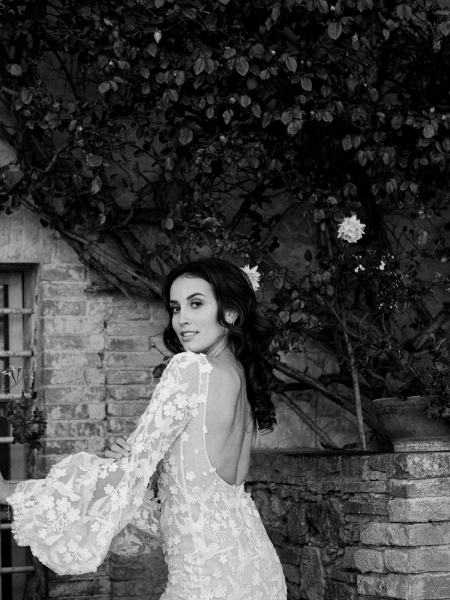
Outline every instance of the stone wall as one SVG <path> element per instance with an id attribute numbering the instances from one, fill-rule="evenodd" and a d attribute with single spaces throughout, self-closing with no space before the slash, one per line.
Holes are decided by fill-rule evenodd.
<path id="1" fill-rule="evenodd" d="M 450 599 L 450 452 L 439 452 L 402 454 L 340 455 L 322 455 L 283 451 L 260 451 L 255 453 L 248 486 L 259 509 L 266 527 L 283 563 L 289 591 L 289 600 L 365 600 L 385 599 L 424 600 Z"/>

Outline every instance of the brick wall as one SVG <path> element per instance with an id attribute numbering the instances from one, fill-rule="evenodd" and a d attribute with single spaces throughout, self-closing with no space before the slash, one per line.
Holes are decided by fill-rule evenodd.
<path id="1" fill-rule="evenodd" d="M 450 452 L 440 452 L 401 454 L 343 455 L 316 455 L 282 451 L 274 452 L 260 451 L 255 453 L 248 486 L 284 565 L 290 600 L 369 600 L 382 599 L 425 600 L 450 599 Z"/>
<path id="2" fill-rule="evenodd" d="M 129 299 L 111 290 L 97 292 L 96 277 L 81 264 L 75 252 L 50 230 L 42 226 L 37 218 L 24 209 L 10 216 L 0 215 L 0 264 L 32 266 L 34 291 L 33 365 L 38 402 L 46 413 L 48 424 L 43 451 L 30 455 L 29 470 L 32 477 L 43 477 L 52 465 L 68 453 L 86 451 L 101 455 L 115 437 L 129 433 L 147 404 L 155 383 L 152 376 L 152 368 L 161 362 L 161 355 L 153 346 L 154 342 L 162 349 L 161 334 L 165 318 L 160 304 L 142 299 Z M 164 568 L 161 564 L 161 554 L 135 560 L 112 557 L 103 563 L 97 573 L 78 577 L 60 577 L 39 566 L 33 584 L 38 598 L 57 598 L 63 600 L 128 600 L 152 600 L 160 597 L 164 581 Z M 149 577 L 149 563 L 155 573 Z"/>

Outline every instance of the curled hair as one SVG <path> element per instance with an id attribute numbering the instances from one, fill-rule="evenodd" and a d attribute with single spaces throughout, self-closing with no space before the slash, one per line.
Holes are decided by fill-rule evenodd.
<path id="1" fill-rule="evenodd" d="M 269 320 L 258 312 L 256 297 L 250 283 L 240 268 L 229 262 L 218 258 L 204 258 L 185 263 L 174 268 L 167 276 L 163 290 L 163 300 L 170 315 L 170 290 L 174 281 L 182 275 L 201 278 L 212 286 L 218 306 L 218 323 L 229 330 L 229 341 L 237 359 L 242 363 L 245 372 L 248 398 L 251 407 L 253 418 L 259 430 L 272 430 L 276 422 L 275 409 L 270 397 L 270 376 L 264 358 L 268 352 L 272 331 Z M 170 319 L 163 336 L 165 345 L 175 354 L 184 350 L 174 330 Z M 237 312 L 237 318 L 234 324 L 229 324 L 225 318 L 225 310 Z"/>

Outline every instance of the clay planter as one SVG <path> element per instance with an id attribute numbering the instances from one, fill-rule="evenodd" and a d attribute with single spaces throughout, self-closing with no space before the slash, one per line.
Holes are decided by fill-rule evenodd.
<path id="1" fill-rule="evenodd" d="M 412 396 L 407 398 L 398 398 L 394 397 L 380 398 L 373 400 L 375 410 L 387 436 L 391 439 L 395 452 L 434 451 L 450 450 L 450 426 L 443 420 L 428 417 L 425 413 L 432 397 L 420 396 Z"/>

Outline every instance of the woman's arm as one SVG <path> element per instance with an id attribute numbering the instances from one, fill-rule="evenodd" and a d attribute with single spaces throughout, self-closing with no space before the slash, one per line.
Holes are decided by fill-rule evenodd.
<path id="1" fill-rule="evenodd" d="M 198 405 L 206 401 L 211 367 L 205 356 L 186 352 L 172 358 L 154 392 L 148 407 L 140 418 L 137 427 L 127 440 L 131 452 L 120 459 L 102 458 L 84 452 L 68 456 L 53 466 L 45 479 L 32 479 L 17 483 L 14 493 L 6 495 L 14 511 L 13 534 L 18 545 L 29 545 L 33 554 L 42 562 L 59 574 L 77 574 L 95 571 L 106 555 L 113 538 L 128 524 L 146 521 L 145 528 L 151 528 L 154 524 L 149 522 L 149 512 L 143 504 L 149 482 L 159 463 L 175 440 L 184 430 L 191 418 L 198 413 Z M 141 508 L 145 509 L 144 515 L 139 515 Z"/>

